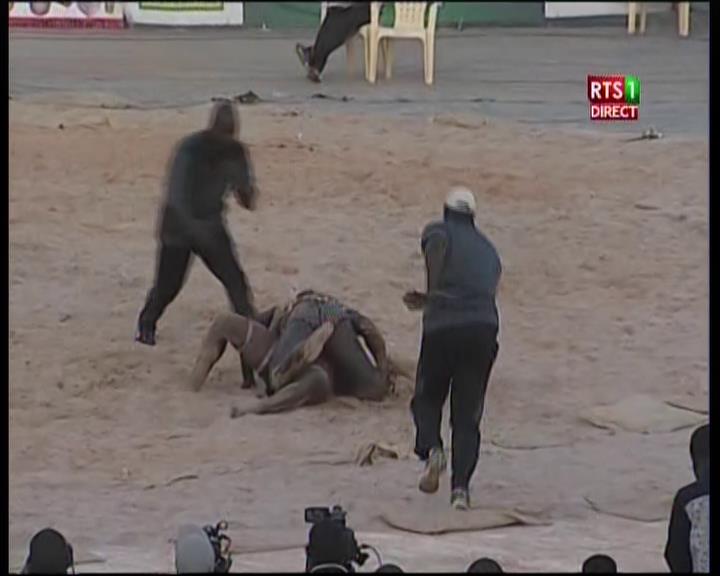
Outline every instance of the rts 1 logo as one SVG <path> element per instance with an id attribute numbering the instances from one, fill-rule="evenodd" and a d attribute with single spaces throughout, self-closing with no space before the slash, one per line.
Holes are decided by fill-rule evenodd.
<path id="1" fill-rule="evenodd" d="M 590 119 L 594 121 L 635 121 L 639 119 L 639 110 L 641 86 L 638 78 L 634 76 L 615 75 L 611 76 L 595 75 L 587 75 L 587 91 L 590 108 Z"/>

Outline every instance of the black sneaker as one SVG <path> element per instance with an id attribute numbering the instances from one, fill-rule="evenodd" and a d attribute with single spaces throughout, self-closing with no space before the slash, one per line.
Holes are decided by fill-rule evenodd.
<path id="1" fill-rule="evenodd" d="M 302 66 L 307 70 L 309 66 L 310 54 L 311 49 L 308 47 L 304 47 L 300 44 L 298 42 L 295 46 L 295 51 Z"/>
<path id="2" fill-rule="evenodd" d="M 467 489 L 461 488 L 456 488 L 452 490 L 451 497 L 451 506 L 456 510 L 470 510 L 470 504 L 469 493 Z"/>
<path id="3" fill-rule="evenodd" d="M 315 83 L 319 83 L 321 82 L 320 73 L 314 68 L 309 66 L 307 74 L 307 78 L 311 81 Z"/>
<path id="4" fill-rule="evenodd" d="M 138 324 L 137 330 L 135 336 L 135 341 L 149 346 L 156 346 L 156 332 L 155 327 L 142 326 L 142 324 Z"/>

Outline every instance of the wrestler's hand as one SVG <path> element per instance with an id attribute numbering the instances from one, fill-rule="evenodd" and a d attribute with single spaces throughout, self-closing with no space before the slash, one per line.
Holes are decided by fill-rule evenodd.
<path id="1" fill-rule="evenodd" d="M 415 290 L 404 293 L 403 300 L 408 310 L 415 311 L 423 309 L 427 301 L 427 294 Z"/>
<path id="2" fill-rule="evenodd" d="M 231 419 L 239 418 L 240 417 L 253 413 L 253 410 L 252 406 L 245 406 L 241 407 L 233 406 L 231 409 L 230 415 Z"/>

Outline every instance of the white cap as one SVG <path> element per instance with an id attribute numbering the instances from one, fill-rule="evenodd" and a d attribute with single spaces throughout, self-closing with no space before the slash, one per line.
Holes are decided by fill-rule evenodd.
<path id="1" fill-rule="evenodd" d="M 211 544 L 209 538 L 202 528 L 195 526 L 189 526 L 187 525 L 180 528 L 175 545 L 175 561 L 177 574 L 211 573 L 214 571 L 215 557 L 215 553 Z"/>
<path id="2" fill-rule="evenodd" d="M 476 205 L 473 193 L 467 187 L 453 187 L 446 198 L 445 205 L 448 209 L 458 212 L 475 215 Z"/>

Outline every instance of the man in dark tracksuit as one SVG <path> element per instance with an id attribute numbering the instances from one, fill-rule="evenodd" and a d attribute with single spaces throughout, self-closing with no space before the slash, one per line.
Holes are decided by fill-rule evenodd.
<path id="1" fill-rule="evenodd" d="M 301 62 L 306 69 L 308 78 L 315 82 L 320 82 L 320 77 L 330 54 L 343 45 L 347 40 L 355 35 L 362 26 L 369 24 L 370 20 L 370 2 L 328 2 L 327 14 L 318 31 L 314 45 L 305 47 L 300 44 L 296 44 L 296 52 Z"/>
<path id="2" fill-rule="evenodd" d="M 669 524 L 667 545 L 665 551 L 666 561 L 672 573 L 710 573 L 709 520 L 709 428 L 707 424 L 695 430 L 691 438 L 690 449 L 696 481 L 684 487 L 678 491 L 674 500 Z"/>
<path id="3" fill-rule="evenodd" d="M 159 233 L 159 246 L 155 282 L 148 294 L 145 305 L 139 316 L 136 340 L 147 345 L 155 345 L 156 324 L 166 308 L 177 296 L 184 282 L 193 254 L 197 254 L 225 287 L 233 308 L 237 313 L 251 317 L 255 315 L 251 291 L 244 273 L 237 260 L 233 243 L 224 223 L 224 197 L 228 188 L 233 189 L 238 202 L 247 209 L 254 209 L 257 195 L 250 158 L 243 144 L 236 139 L 238 128 L 237 114 L 233 104 L 227 100 L 215 105 L 208 128 L 184 138 L 177 147 L 169 169 L 166 195 L 160 212 Z M 244 368 L 244 377 L 252 379 L 252 374 Z"/>
<path id="4" fill-rule="evenodd" d="M 419 486 L 422 491 L 434 494 L 439 486 L 439 477 L 446 467 L 441 430 L 442 413 L 447 394 L 451 393 L 452 456 L 451 503 L 456 509 L 467 509 L 469 505 L 469 484 L 477 463 L 480 444 L 480 423 L 489 376 L 498 351 L 497 337 L 499 322 L 495 296 L 501 273 L 501 263 L 495 247 L 474 225 L 475 201 L 470 190 L 459 188 L 452 190 L 445 204 L 444 221 L 431 223 L 423 231 L 422 246 L 427 268 L 427 294 L 423 296 L 423 332 L 415 393 L 411 407 L 417 431 L 415 452 L 427 464 Z"/>

